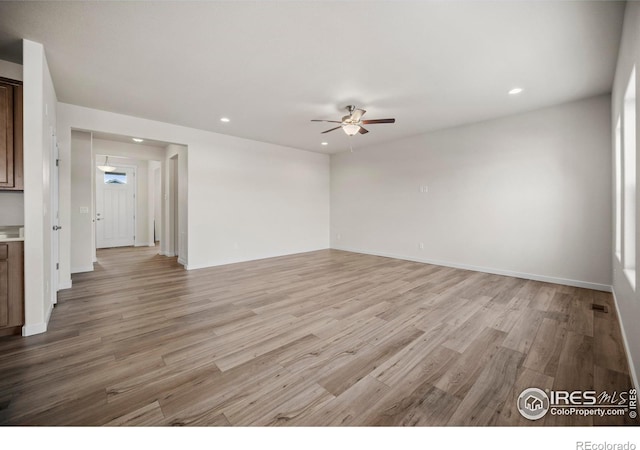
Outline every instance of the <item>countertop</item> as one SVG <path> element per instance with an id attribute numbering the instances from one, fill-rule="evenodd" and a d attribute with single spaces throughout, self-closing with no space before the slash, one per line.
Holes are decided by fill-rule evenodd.
<path id="1" fill-rule="evenodd" d="M 24 228 L 21 226 L 0 226 L 0 242 L 24 241 Z"/>

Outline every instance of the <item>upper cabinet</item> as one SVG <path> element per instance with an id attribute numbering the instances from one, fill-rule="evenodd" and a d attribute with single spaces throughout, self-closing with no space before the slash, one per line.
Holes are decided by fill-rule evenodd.
<path id="1" fill-rule="evenodd" d="M 20 191 L 24 190 L 23 175 L 23 107 L 22 82 L 0 78 L 0 190 L 15 190 Z"/>

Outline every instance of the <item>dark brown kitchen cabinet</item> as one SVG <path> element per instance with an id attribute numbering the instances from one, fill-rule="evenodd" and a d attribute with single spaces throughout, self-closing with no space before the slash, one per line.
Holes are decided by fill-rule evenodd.
<path id="1" fill-rule="evenodd" d="M 22 325 L 24 325 L 24 280 L 23 257 L 23 242 L 19 241 L 11 242 L 0 242 L 0 336 L 15 334 L 20 334 Z"/>
<path id="2" fill-rule="evenodd" d="M 15 190 L 20 191 L 24 189 L 23 176 L 23 105 L 22 86 L 21 82 L 0 78 L 0 190 Z"/>

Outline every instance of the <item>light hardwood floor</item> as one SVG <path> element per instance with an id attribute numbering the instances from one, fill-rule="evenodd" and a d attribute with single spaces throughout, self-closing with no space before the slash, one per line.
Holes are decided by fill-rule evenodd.
<path id="1" fill-rule="evenodd" d="M 534 423 L 520 417 L 515 400 L 524 388 L 622 390 L 632 388 L 611 294 L 601 292 L 347 252 L 328 250 L 186 272 L 172 259 L 156 255 L 154 248 L 101 249 L 95 272 L 73 276 L 73 288 L 61 292 L 46 335 L 0 338 L 0 424 L 83 425 L 599 425 L 638 423 L 626 418 L 546 417 Z M 592 312 L 591 303 L 607 304 L 609 313 Z"/>

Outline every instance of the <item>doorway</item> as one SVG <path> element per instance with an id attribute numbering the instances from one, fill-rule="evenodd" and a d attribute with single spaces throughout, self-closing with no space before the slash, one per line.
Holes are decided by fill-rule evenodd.
<path id="1" fill-rule="evenodd" d="M 71 227 L 71 274 L 92 271 L 99 258 L 98 249 L 127 246 L 156 247 L 159 254 L 165 256 L 178 256 L 182 258 L 179 262 L 186 264 L 187 253 L 186 194 L 186 146 L 148 140 L 143 143 L 131 144 L 131 138 L 99 132 L 73 131 L 71 144 L 72 158 L 71 183 L 72 187 L 71 210 L 78 214 L 72 214 Z M 118 211 L 127 211 L 125 221 L 118 217 Z M 110 166 L 104 172 L 96 169 L 99 165 Z M 124 195 L 128 201 L 120 201 Z"/>

